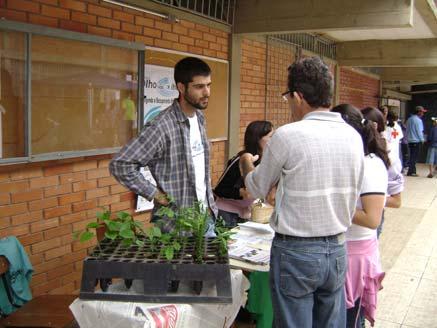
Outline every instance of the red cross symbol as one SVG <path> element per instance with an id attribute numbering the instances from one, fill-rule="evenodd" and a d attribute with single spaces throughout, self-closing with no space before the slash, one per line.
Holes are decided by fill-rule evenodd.
<path id="1" fill-rule="evenodd" d="M 394 128 L 391 133 L 392 136 L 395 140 L 399 134 Z"/>

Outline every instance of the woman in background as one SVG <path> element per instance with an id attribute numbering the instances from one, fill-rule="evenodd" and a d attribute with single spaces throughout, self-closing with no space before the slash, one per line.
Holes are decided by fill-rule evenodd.
<path id="1" fill-rule="evenodd" d="M 400 142 L 404 135 L 402 129 L 398 123 L 399 117 L 394 109 L 389 109 L 387 117 L 386 127 L 384 133 L 384 137 L 387 142 L 389 156 L 392 166 L 397 165 L 395 169 L 397 171 L 402 171 L 402 158 L 400 152 Z"/>
<path id="2" fill-rule="evenodd" d="M 404 183 L 404 178 L 402 174 L 402 164 L 398 156 L 394 156 L 390 152 L 385 132 L 386 128 L 386 122 L 382 113 L 378 109 L 371 107 L 366 107 L 361 112 L 365 119 L 373 122 L 373 127 L 386 141 L 385 146 L 387 150 L 391 164 L 388 170 L 388 180 L 387 195 L 385 207 L 398 208 L 401 206 L 401 192 L 403 191 Z M 383 212 L 380 225 L 377 232 L 378 238 L 381 233 L 384 221 L 384 214 Z"/>
<path id="3" fill-rule="evenodd" d="M 247 191 L 244 185 L 244 181 L 240 173 L 239 164 L 240 155 L 247 152 L 253 155 L 258 155 L 259 159 L 255 163 L 255 165 L 259 164 L 265 146 L 273 133 L 273 126 L 271 122 L 267 121 L 253 121 L 246 128 L 244 139 L 244 149 L 228 161 L 226 169 L 220 178 L 214 190 L 215 195 L 217 196 L 216 203 L 219 210 L 218 216 L 223 218 L 227 226 L 231 227 L 236 226 L 238 218 L 250 219 L 250 207 L 254 200 Z"/>
<path id="4" fill-rule="evenodd" d="M 363 149 L 365 156 L 363 184 L 351 226 L 346 233 L 346 240 L 348 259 L 348 268 L 345 285 L 347 312 L 347 328 L 364 327 L 364 318 L 368 319 L 373 327 L 377 302 L 377 293 L 381 288 L 381 282 L 384 276 L 381 266 L 379 254 L 377 234 L 376 230 L 380 223 L 385 202 L 388 179 L 387 170 L 390 164 L 384 140 L 374 127 L 374 123 L 364 118 L 360 111 L 351 105 L 344 104 L 334 107 L 331 111 L 340 113 L 345 121 L 354 128 L 361 135 L 363 142 Z"/>

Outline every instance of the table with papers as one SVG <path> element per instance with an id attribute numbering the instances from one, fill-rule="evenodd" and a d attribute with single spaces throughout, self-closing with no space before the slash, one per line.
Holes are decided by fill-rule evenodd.
<path id="1" fill-rule="evenodd" d="M 269 268 L 270 252 L 271 244 L 274 234 L 273 229 L 267 224 L 262 224 L 248 221 L 233 229 L 235 233 L 232 237 L 228 251 L 230 259 L 230 263 L 232 267 L 240 268 L 247 271 L 253 271 L 268 272 Z"/>
<path id="2" fill-rule="evenodd" d="M 268 224 L 262 224 L 249 221 L 240 225 L 233 230 L 237 233 L 232 236 L 232 240 L 229 246 L 230 263 L 232 267 L 239 268 L 249 272 L 250 287 L 248 295 L 248 301 L 245 308 L 254 315 L 257 323 L 257 328 L 271 328 L 273 321 L 273 311 L 270 291 L 269 276 L 269 270 L 270 250 L 274 232 Z"/>

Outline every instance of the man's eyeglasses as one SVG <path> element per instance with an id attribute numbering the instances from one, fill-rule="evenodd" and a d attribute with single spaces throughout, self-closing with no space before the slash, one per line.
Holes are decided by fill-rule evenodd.
<path id="1" fill-rule="evenodd" d="M 287 90 L 287 91 L 281 94 L 282 98 L 285 102 L 288 102 L 287 95 L 291 95 L 289 96 L 292 97 L 292 93 L 293 94 L 291 90 Z"/>

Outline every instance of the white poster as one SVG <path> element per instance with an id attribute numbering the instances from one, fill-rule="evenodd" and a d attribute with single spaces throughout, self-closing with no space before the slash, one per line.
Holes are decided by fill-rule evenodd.
<path id="1" fill-rule="evenodd" d="M 144 123 L 145 123 L 151 120 L 163 110 L 172 104 L 173 100 L 178 97 L 178 92 L 174 80 L 174 68 L 147 64 L 145 67 L 145 78 L 144 101 Z M 138 212 L 153 209 L 154 206 L 153 201 L 149 201 L 143 197 L 138 195 L 137 200 L 136 212 Z M 141 172 L 146 179 L 156 185 L 156 183 L 151 174 L 148 168 L 141 168 Z"/>
<path id="2" fill-rule="evenodd" d="M 151 120 L 161 111 L 171 105 L 174 99 L 178 97 L 178 93 L 174 79 L 174 68 L 145 64 L 145 78 L 144 101 L 144 123 Z"/>

